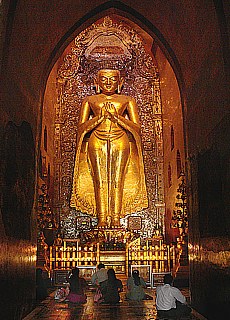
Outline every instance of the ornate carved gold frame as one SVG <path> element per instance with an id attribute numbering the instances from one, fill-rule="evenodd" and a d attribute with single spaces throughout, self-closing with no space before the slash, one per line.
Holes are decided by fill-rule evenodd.
<path id="1" fill-rule="evenodd" d="M 78 214 L 69 208 L 69 203 L 76 146 L 77 124 L 81 102 L 86 95 L 95 94 L 94 85 L 94 78 L 98 70 L 102 68 L 118 68 L 124 78 L 123 93 L 134 97 L 138 104 L 142 130 L 141 134 L 143 146 L 143 155 L 149 204 L 149 208 L 138 213 L 142 218 L 143 229 L 147 230 L 151 233 L 156 225 L 163 228 L 164 200 L 163 171 L 163 149 L 161 104 L 159 78 L 158 71 L 153 59 L 146 51 L 141 38 L 135 30 L 122 22 L 117 23 L 107 16 L 102 22 L 92 25 L 77 36 L 69 54 L 66 54 L 58 71 L 57 84 L 57 97 L 55 127 L 55 150 L 56 154 L 55 173 L 55 187 L 54 194 L 55 202 L 60 211 L 63 224 L 70 227 L 71 223 L 67 223 Z M 69 233 L 74 234 L 74 229 Z"/>

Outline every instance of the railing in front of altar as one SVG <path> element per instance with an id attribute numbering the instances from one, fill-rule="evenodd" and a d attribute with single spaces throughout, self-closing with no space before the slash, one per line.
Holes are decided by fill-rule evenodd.
<path id="1" fill-rule="evenodd" d="M 74 268 L 78 266 L 96 266 L 98 259 L 98 254 L 97 245 L 93 244 L 89 246 L 85 245 L 86 246 L 79 246 L 79 240 L 71 239 L 63 239 L 62 244 L 50 246 L 50 270 L 58 269 L 62 269 L 62 270 Z"/>
<path id="2" fill-rule="evenodd" d="M 154 238 L 142 240 L 139 238 L 128 244 L 127 251 L 127 260 L 128 264 L 127 266 L 129 269 L 129 274 L 131 271 L 131 265 L 149 265 L 152 273 L 170 272 L 175 267 L 176 259 L 176 251 L 174 246 L 167 245 L 163 243 L 163 239 L 160 237 L 152 237 Z"/>
<path id="3" fill-rule="evenodd" d="M 116 273 L 130 275 L 133 267 L 139 268 L 141 270 L 148 270 L 148 274 L 162 274 L 170 272 L 174 269 L 176 261 L 175 246 L 171 246 L 164 244 L 162 238 L 157 237 L 145 240 L 139 238 L 129 243 L 126 243 L 126 249 L 122 248 L 118 251 L 116 247 L 109 249 L 99 243 L 88 245 L 80 245 L 79 240 L 71 239 L 64 239 L 61 244 L 50 246 L 50 271 L 57 274 L 61 270 L 71 271 L 75 267 L 79 267 L 88 270 L 94 269 L 99 262 L 104 263 L 107 268 L 114 268 Z"/>
<path id="4" fill-rule="evenodd" d="M 68 239 L 63 239 L 62 244 L 50 246 L 50 270 L 69 270 L 76 267 L 91 267 L 96 266 L 99 262 L 104 263 L 107 268 L 114 268 L 116 273 L 126 273 L 126 265 L 125 260 L 126 256 L 126 252 L 124 248 L 119 249 L 115 247 L 114 248 L 103 246 L 100 243 L 88 245 L 80 245 L 78 240 Z"/>

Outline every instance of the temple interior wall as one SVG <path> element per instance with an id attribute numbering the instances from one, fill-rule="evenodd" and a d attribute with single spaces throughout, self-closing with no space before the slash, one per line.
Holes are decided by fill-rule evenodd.
<path id="1" fill-rule="evenodd" d="M 148 0 L 136 1 L 111 1 L 107 3 L 97 0 L 93 2 L 65 0 L 65 9 L 61 1 L 28 1 L 24 0 L 13 6 L 13 1 L 3 1 L 3 10 L 2 27 L 5 38 L 1 44 L 2 75 L 1 130 L 1 192 L 7 183 L 5 179 L 5 136 L 7 123 L 11 120 L 14 125 L 19 126 L 25 121 L 31 128 L 35 147 L 36 163 L 33 170 L 38 171 L 38 157 L 41 140 L 41 109 L 47 77 L 58 56 L 62 53 L 67 43 L 86 27 L 113 8 L 126 17 L 133 20 L 146 30 L 152 36 L 156 33 L 157 43 L 171 64 L 177 78 L 183 103 L 183 111 L 186 142 L 185 156 L 189 186 L 190 238 L 190 286 L 192 301 L 197 309 L 211 319 L 216 319 L 214 311 L 219 312 L 229 303 L 229 240 L 227 236 L 229 221 L 229 107 L 229 27 L 229 14 L 230 10 L 228 1 L 168 1 L 167 3 L 160 1 L 151 2 L 151 11 Z M 5 299 L 3 303 L 12 301 L 12 305 L 8 305 L 7 312 L 9 317 L 19 319 L 31 309 L 35 290 L 35 265 L 34 253 L 36 233 L 34 208 L 30 213 L 31 235 L 26 240 L 23 234 L 20 238 L 6 235 L 2 212 L 5 200 L 2 196 L 0 219 L 0 274 L 1 288 L 7 288 L 2 295 Z M 224 207 L 220 213 L 221 221 L 216 232 L 215 197 L 219 189 L 214 189 L 212 206 L 203 207 L 199 201 L 199 185 L 220 162 L 221 164 L 221 179 L 215 175 L 218 185 L 222 184 L 221 195 L 217 201 Z M 219 160 L 211 153 L 205 153 L 214 148 L 220 154 Z M 43 121 L 51 128 L 49 116 Z M 201 173 L 202 164 L 206 169 L 206 176 Z M 203 189 L 206 204 L 210 199 Z M 20 159 L 22 168 L 25 159 L 20 155 Z M 37 183 L 36 177 L 33 182 L 33 191 Z M 202 229 L 202 224 L 209 225 L 206 230 Z M 17 225 L 17 218 L 10 221 Z M 205 167 L 205 159 L 210 159 Z"/>
<path id="2" fill-rule="evenodd" d="M 50 199 L 54 198 L 53 197 L 54 179 L 54 170 L 55 148 L 54 142 L 55 124 L 55 110 L 57 101 L 56 100 L 56 96 L 57 84 L 56 80 L 57 74 L 57 68 L 54 66 L 49 76 L 49 81 L 47 81 L 47 84 L 44 97 L 43 105 L 43 109 L 42 120 L 40 128 L 41 132 L 40 151 L 40 172 L 39 176 L 42 177 L 47 186 L 49 190 Z"/>
<path id="3" fill-rule="evenodd" d="M 178 172 L 177 156 L 178 150 L 180 154 L 181 164 L 181 170 L 185 172 L 185 146 L 183 124 L 183 114 L 181 98 L 177 80 L 173 71 L 169 63 L 159 48 L 158 49 L 155 55 L 158 65 L 160 77 L 161 96 L 162 102 L 163 126 L 164 156 L 164 175 L 165 211 L 165 216 L 166 238 L 168 243 L 176 241 L 176 235 L 171 231 L 176 230 L 171 228 L 173 210 L 176 210 L 175 203 L 178 202 L 176 198 L 178 186 L 181 181 L 181 176 Z M 169 177 L 169 165 L 171 169 L 171 177 Z M 173 131 L 173 138 L 172 135 L 172 129 Z"/>

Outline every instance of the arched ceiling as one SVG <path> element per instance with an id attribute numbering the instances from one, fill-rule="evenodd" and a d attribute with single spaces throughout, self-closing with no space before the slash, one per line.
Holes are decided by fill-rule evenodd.
<path id="1" fill-rule="evenodd" d="M 89 1 L 85 0 L 81 1 L 67 0 L 65 2 L 55 1 L 50 2 L 44 1 L 32 1 L 25 0 L 19 1 L 15 9 L 13 20 L 13 27 L 11 31 L 8 51 L 8 55 L 4 60 L 7 64 L 11 79 L 14 80 L 14 73 L 19 74 L 22 79 L 22 90 L 29 91 L 34 97 L 37 96 L 37 89 L 40 85 L 49 63 L 52 64 L 56 54 L 66 47 L 66 42 L 73 38 L 82 30 L 107 12 L 112 12 L 122 14 L 123 18 L 127 17 L 138 24 L 152 35 L 155 33 L 158 42 L 165 46 L 165 53 L 172 54 L 176 57 L 186 80 L 192 82 L 199 69 L 200 54 L 205 56 L 210 48 L 210 46 L 218 48 L 219 44 L 216 36 L 218 29 L 214 6 L 210 3 L 193 1 L 188 0 L 184 1 L 154 1 L 150 3 L 148 0 L 136 1 Z M 216 60 L 219 56 L 216 54 Z M 198 43 L 198 35 L 200 35 Z"/>

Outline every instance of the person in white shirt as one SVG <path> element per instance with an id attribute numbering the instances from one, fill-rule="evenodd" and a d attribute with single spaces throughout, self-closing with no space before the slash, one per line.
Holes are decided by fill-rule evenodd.
<path id="1" fill-rule="evenodd" d="M 164 277 L 164 285 L 157 286 L 156 291 L 156 305 L 158 317 L 162 318 L 167 317 L 172 318 L 176 318 L 184 316 L 188 316 L 191 312 L 192 310 L 187 304 L 185 296 L 184 296 L 178 288 L 172 286 L 173 278 L 170 274 L 166 274 Z"/>
<path id="2" fill-rule="evenodd" d="M 93 285 L 96 285 L 102 287 L 104 282 L 108 279 L 107 270 L 106 268 L 105 270 L 105 265 L 103 263 L 99 263 L 97 269 L 98 267 L 98 271 L 95 272 L 92 276 L 91 281 Z"/>

